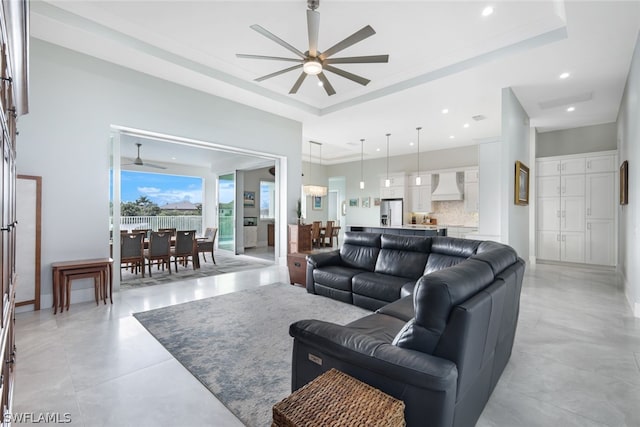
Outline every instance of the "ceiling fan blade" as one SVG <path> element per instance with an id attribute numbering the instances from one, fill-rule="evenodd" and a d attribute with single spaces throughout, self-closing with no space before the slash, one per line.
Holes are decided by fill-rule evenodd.
<path id="1" fill-rule="evenodd" d="M 308 37 L 309 41 L 309 55 L 313 57 L 317 57 L 317 48 L 319 31 L 320 21 L 320 14 L 313 10 L 307 10 Z"/>
<path id="2" fill-rule="evenodd" d="M 254 79 L 259 82 L 288 72 L 302 67 L 302 64 L 300 64 L 293 66 L 273 73 Z"/>
<path id="3" fill-rule="evenodd" d="M 356 63 L 387 63 L 389 59 L 389 55 L 373 55 L 369 56 L 350 57 L 336 58 L 329 58 L 324 61 L 325 64 Z"/>
<path id="4" fill-rule="evenodd" d="M 237 54 L 235 55 L 239 58 L 252 59 L 273 60 L 283 61 L 296 62 L 300 62 L 304 61 L 302 59 L 292 58 L 279 57 L 271 56 L 256 55 L 250 54 Z"/>
<path id="5" fill-rule="evenodd" d="M 337 53 L 375 34 L 374 29 L 368 25 L 364 27 L 327 50 L 320 55 L 320 59 L 324 60 Z"/>
<path id="6" fill-rule="evenodd" d="M 305 79 L 307 75 L 305 72 L 302 72 L 298 79 L 296 81 L 293 86 L 289 92 L 289 94 L 293 94 L 297 93 L 298 90 Z"/>
<path id="7" fill-rule="evenodd" d="M 324 70 L 328 71 L 346 78 L 362 85 L 365 86 L 370 82 L 370 80 L 354 74 L 341 69 L 339 69 L 330 65 L 324 65 Z"/>
<path id="8" fill-rule="evenodd" d="M 319 79 L 323 84 L 323 86 L 325 90 L 329 96 L 336 94 L 335 90 L 332 85 L 331 85 L 323 72 L 322 72 L 317 75 Z"/>
<path id="9" fill-rule="evenodd" d="M 159 169 L 167 169 L 167 167 L 145 162 L 142 166 Z"/>
<path id="10" fill-rule="evenodd" d="M 254 30 L 259 33 L 275 42 L 294 53 L 303 59 L 306 59 L 306 56 L 302 52 L 270 32 L 257 24 L 249 26 Z"/>

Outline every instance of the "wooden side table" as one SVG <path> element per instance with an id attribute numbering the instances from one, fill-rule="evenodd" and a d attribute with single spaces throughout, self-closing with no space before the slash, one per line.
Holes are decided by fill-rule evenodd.
<path id="1" fill-rule="evenodd" d="M 60 306 L 60 312 L 64 311 L 65 301 L 69 310 L 69 304 L 70 296 L 64 294 L 70 294 L 70 283 L 73 278 L 88 277 L 99 277 L 100 281 L 101 293 L 96 289 L 96 295 L 101 294 L 106 300 L 106 287 L 108 281 L 110 302 L 113 304 L 112 294 L 113 284 L 113 258 L 100 258 L 93 259 L 66 261 L 52 263 L 53 295 L 53 302 L 54 314 L 57 313 L 58 306 Z"/>
<path id="2" fill-rule="evenodd" d="M 321 426 L 346 427 L 357 426 L 378 427 L 400 427 L 405 426 L 404 412 L 405 407 L 404 403 L 371 386 L 335 369 L 331 369 L 296 391 L 273 407 L 273 420 L 272 427 Z"/>
<path id="3" fill-rule="evenodd" d="M 306 287 L 306 270 L 307 266 L 306 257 L 309 254 L 314 253 L 310 251 L 302 252 L 292 253 L 288 254 L 287 261 L 290 279 L 290 284 L 294 285 L 295 284 L 301 285 L 302 287 Z"/>

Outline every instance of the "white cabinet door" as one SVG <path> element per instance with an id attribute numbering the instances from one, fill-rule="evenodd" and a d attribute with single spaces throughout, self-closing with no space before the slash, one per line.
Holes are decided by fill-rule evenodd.
<path id="1" fill-rule="evenodd" d="M 614 250 L 615 239 L 614 220 L 593 220 L 587 221 L 586 240 L 586 256 L 585 263 L 611 266 L 615 265 L 615 254 Z"/>
<path id="2" fill-rule="evenodd" d="M 579 158 L 567 159 L 561 160 L 561 174 L 585 174 L 585 160 L 584 156 Z"/>
<path id="3" fill-rule="evenodd" d="M 244 247 L 247 248 L 256 247 L 257 245 L 257 231 L 258 227 L 256 226 L 245 226 L 244 229 Z"/>
<path id="4" fill-rule="evenodd" d="M 584 254 L 585 242 L 585 233 L 561 233 L 561 260 L 567 262 L 584 263 L 585 258 Z"/>
<path id="5" fill-rule="evenodd" d="M 537 176 L 552 176 L 560 174 L 560 160 L 549 160 L 545 161 L 537 161 Z"/>
<path id="6" fill-rule="evenodd" d="M 561 207 L 559 198 L 537 198 L 537 229 L 539 230 L 559 232 L 560 228 Z"/>
<path id="7" fill-rule="evenodd" d="M 479 186 L 478 182 L 465 182 L 464 187 L 464 208 L 466 212 L 478 212 L 479 196 Z"/>
<path id="8" fill-rule="evenodd" d="M 584 197 L 563 197 L 561 203 L 561 231 L 577 231 L 584 232 L 585 216 L 585 201 Z"/>
<path id="9" fill-rule="evenodd" d="M 464 172 L 464 181 L 465 183 L 469 183 L 478 182 L 478 178 L 479 174 L 478 170 L 467 170 L 465 171 Z"/>
<path id="10" fill-rule="evenodd" d="M 586 173 L 614 172 L 616 168 L 615 163 L 615 156 L 613 155 L 606 156 L 588 157 L 586 161 Z"/>
<path id="11" fill-rule="evenodd" d="M 561 196 L 584 196 L 585 192 L 585 175 L 568 175 L 561 177 Z"/>
<path id="12" fill-rule="evenodd" d="M 560 260 L 560 234 L 556 231 L 537 231 L 537 258 L 547 260 L 551 260 L 556 261 Z"/>
<path id="13" fill-rule="evenodd" d="M 587 219 L 613 219 L 615 214 L 615 173 L 600 173 L 598 174 L 586 174 L 586 215 Z"/>
<path id="14" fill-rule="evenodd" d="M 391 187 L 386 187 L 382 186 L 380 190 L 380 195 L 381 199 L 385 199 L 392 198 Z"/>
<path id="15" fill-rule="evenodd" d="M 561 188 L 560 183 L 560 176 L 548 176 L 544 177 L 537 177 L 537 191 L 538 197 L 551 197 L 560 196 L 560 192 Z"/>

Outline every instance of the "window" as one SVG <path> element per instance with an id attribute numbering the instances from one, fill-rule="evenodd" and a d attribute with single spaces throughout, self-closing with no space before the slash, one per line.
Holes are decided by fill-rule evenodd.
<path id="1" fill-rule="evenodd" d="M 275 219 L 275 182 L 269 181 L 260 181 L 260 219 Z"/>

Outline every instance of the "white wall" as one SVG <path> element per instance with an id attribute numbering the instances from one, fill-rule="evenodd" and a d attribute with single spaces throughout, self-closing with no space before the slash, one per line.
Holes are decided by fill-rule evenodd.
<path id="1" fill-rule="evenodd" d="M 617 140 L 620 163 L 628 159 L 629 165 L 629 178 L 628 182 L 629 194 L 629 204 L 618 208 L 619 221 L 618 240 L 619 268 L 623 276 L 625 292 L 636 317 L 640 317 L 640 255 L 639 234 L 638 229 L 640 225 L 640 87 L 640 33 L 639 33 L 617 120 Z"/>
<path id="2" fill-rule="evenodd" d="M 515 170 L 515 161 L 521 161 L 530 167 L 534 166 L 529 161 L 530 156 L 529 147 L 530 132 L 529 117 L 513 92 L 511 88 L 502 88 L 502 129 L 501 138 L 503 150 L 502 175 L 503 183 L 509 183 L 502 188 L 502 234 L 506 239 L 506 243 L 513 247 L 522 259 L 529 260 L 529 235 L 530 207 L 517 205 L 514 202 Z"/>
<path id="3" fill-rule="evenodd" d="M 545 157 L 586 153 L 611 150 L 616 150 L 617 146 L 616 141 L 616 123 L 608 123 L 569 129 L 538 133 L 536 145 L 536 157 Z"/>
<path id="4" fill-rule="evenodd" d="M 294 223 L 301 171 L 300 167 L 302 130 L 300 123 L 161 80 L 41 41 L 31 39 L 30 113 L 20 120 L 19 127 L 17 168 L 19 173 L 43 176 L 42 290 L 44 307 L 51 302 L 51 283 L 50 264 L 56 261 L 109 256 L 109 133 L 111 124 L 152 131 L 287 157 L 288 161 L 285 167 L 286 187 L 295 190 L 282 192 L 287 204 L 286 214 L 287 222 Z M 74 289 L 73 300 L 94 298 L 91 292 L 79 292 L 77 297 Z M 78 238 L 69 238 L 73 231 L 78 231 Z"/>

